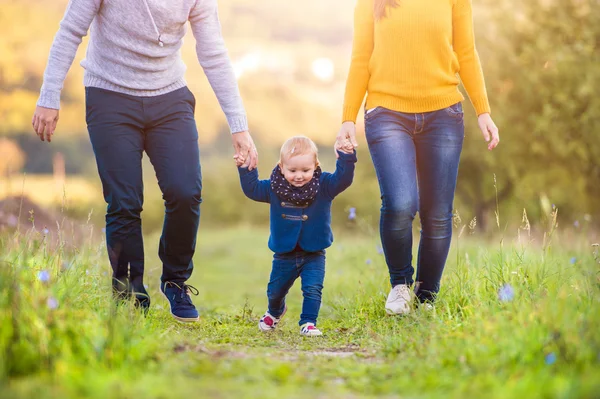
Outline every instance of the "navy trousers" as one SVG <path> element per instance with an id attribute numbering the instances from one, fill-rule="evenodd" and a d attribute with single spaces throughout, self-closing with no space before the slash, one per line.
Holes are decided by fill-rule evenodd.
<path id="1" fill-rule="evenodd" d="M 169 281 L 181 284 L 191 276 L 200 214 L 201 192 L 201 173 L 198 144 L 198 134 L 194 118 L 195 98 L 187 87 L 162 95 L 150 97 L 139 97 L 91 87 L 86 87 L 86 120 L 107 205 L 106 224 L 106 237 L 108 253 L 114 278 L 128 277 L 132 280 L 142 279 L 144 270 L 144 253 L 140 214 L 142 210 L 143 200 L 142 160 L 144 150 L 154 167 L 165 205 L 165 217 L 159 248 L 159 256 L 163 265 L 162 282 Z"/>

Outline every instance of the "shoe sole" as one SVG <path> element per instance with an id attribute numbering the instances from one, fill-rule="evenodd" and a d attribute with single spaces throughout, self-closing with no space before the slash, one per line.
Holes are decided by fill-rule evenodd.
<path id="1" fill-rule="evenodd" d="M 182 318 L 177 316 L 172 313 L 171 314 L 176 321 L 183 323 L 194 323 L 199 321 L 199 317 L 195 318 Z"/>
<path id="2" fill-rule="evenodd" d="M 305 334 L 301 333 L 301 334 L 303 337 L 307 337 L 311 338 L 312 337 L 316 337 L 323 336 L 323 333 L 315 334 Z"/>
<path id="3" fill-rule="evenodd" d="M 198 322 L 199 320 L 199 316 L 195 318 L 184 318 L 177 316 L 170 311 L 170 313 L 176 321 L 178 321 L 182 323 L 191 323 Z M 161 291 L 161 292 L 163 296 L 168 302 L 170 304 L 170 303 L 164 292 Z M 169 309 L 171 309 L 170 305 L 169 307 Z"/>
<path id="4" fill-rule="evenodd" d="M 259 321 L 259 325 L 258 327 L 261 332 L 263 332 L 267 333 L 275 330 L 275 328 L 271 327 L 267 328 L 263 328 L 260 324 L 260 323 Z"/>

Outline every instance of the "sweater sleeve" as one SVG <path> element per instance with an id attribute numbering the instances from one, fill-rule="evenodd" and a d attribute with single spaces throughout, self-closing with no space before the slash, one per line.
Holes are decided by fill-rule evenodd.
<path id="1" fill-rule="evenodd" d="M 82 41 L 82 38 L 87 35 L 90 26 L 100 7 L 101 0 L 70 0 L 60 24 L 59 29 L 53 41 L 50 52 L 47 64 L 43 77 L 43 81 L 37 105 L 42 107 L 56 109 L 60 109 L 60 97 L 66 76 L 73 62 L 78 48 Z"/>
<path id="2" fill-rule="evenodd" d="M 226 116 L 231 132 L 234 133 L 248 130 L 248 124 L 245 109 L 242 101 L 234 72 L 222 35 L 216 0 L 198 0 L 192 9 L 189 18 L 193 34 L 196 40 L 196 50 L 198 59 L 218 100 L 221 107 Z"/>
<path id="3" fill-rule="evenodd" d="M 457 55 L 460 69 L 459 73 L 461 80 L 472 103 L 478 115 L 490 112 L 490 108 L 487 95 L 483 73 L 479 57 L 475 47 L 472 11 L 472 0 L 456 0 L 456 4 L 453 7 L 453 48 Z"/>
<path id="4" fill-rule="evenodd" d="M 373 7 L 373 0 L 358 0 L 354 12 L 354 26 L 353 43 L 351 61 L 348 76 L 346 83 L 342 118 L 342 122 L 349 121 L 355 122 L 357 117 L 358 112 L 363 101 L 368 85 L 370 76 L 369 69 L 369 63 L 373 49 L 374 26 Z"/>

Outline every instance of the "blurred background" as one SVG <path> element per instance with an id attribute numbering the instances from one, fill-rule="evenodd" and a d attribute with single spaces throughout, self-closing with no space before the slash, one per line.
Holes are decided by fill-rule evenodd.
<path id="1" fill-rule="evenodd" d="M 600 1 L 596 0 L 474 0 L 475 38 L 484 69 L 493 117 L 501 132 L 501 145 L 489 153 L 478 129 L 471 104 L 465 103 L 466 138 L 461 162 L 455 207 L 463 221 L 469 221 L 480 234 L 489 235 L 509 229 L 526 229 L 534 234 L 547 228 L 548 218 L 557 208 L 560 226 L 597 236 L 600 213 Z M 88 220 L 102 228 L 105 206 L 85 122 L 82 60 L 88 40 L 84 40 L 65 82 L 59 124 L 51 144 L 40 142 L 30 125 L 50 47 L 68 0 L 0 0 L 0 229 L 13 229 L 18 225 L 34 223 L 37 228 L 55 229 L 57 220 Z M 260 156 L 260 175 L 267 179 L 276 160 L 281 143 L 291 135 L 305 134 L 319 143 L 323 168 L 333 170 L 335 162 L 332 148 L 340 122 L 344 86 L 350 60 L 354 2 L 346 0 L 305 0 L 301 2 L 227 0 L 219 3 L 222 26 Z M 204 180 L 201 224 L 205 226 L 268 225 L 268 207 L 248 201 L 241 192 L 225 119 L 196 59 L 193 38 L 189 33 L 181 53 L 188 67 L 186 78 L 197 99 L 196 114 Z M 359 116 L 359 162 L 354 184 L 334 203 L 334 221 L 339 232 L 377 232 L 380 202 L 378 185 L 364 138 L 363 117 Z M 162 228 L 163 206 L 152 168 L 145 157 L 145 201 L 142 224 L 147 234 Z"/>

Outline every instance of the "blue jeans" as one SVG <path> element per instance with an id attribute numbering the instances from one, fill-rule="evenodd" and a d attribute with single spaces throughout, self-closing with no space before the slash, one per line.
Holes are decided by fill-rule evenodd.
<path id="1" fill-rule="evenodd" d="M 417 263 L 417 296 L 421 301 L 433 300 L 439 291 L 441 278 L 451 242 L 453 201 L 457 180 L 459 162 L 464 136 L 464 128 L 462 106 L 458 103 L 447 108 L 436 111 L 416 114 L 402 113 L 379 107 L 365 114 L 366 137 L 380 187 L 382 202 L 380 224 L 381 238 L 392 286 L 400 284 L 413 284 L 412 247 L 413 242 L 412 223 L 418 210 L 422 226 Z"/>
<path id="2" fill-rule="evenodd" d="M 138 97 L 97 88 L 87 87 L 86 92 L 86 121 L 107 205 L 106 224 L 106 237 L 108 254 L 115 278 L 130 277 L 132 281 L 141 279 L 144 271 L 144 254 L 140 214 L 142 210 L 143 198 L 142 158 L 144 150 L 153 164 L 166 207 L 163 229 L 159 247 L 159 256 L 163 264 L 162 281 L 171 281 L 179 284 L 184 282 L 190 277 L 193 268 L 192 257 L 194 253 L 199 222 L 201 197 L 201 172 L 199 159 L 198 134 L 194 118 L 195 99 L 192 93 L 185 87 L 166 94 L 152 97 Z"/>
<path id="3" fill-rule="evenodd" d="M 323 284 L 325 273 L 325 251 L 309 252 L 298 250 L 292 252 L 274 255 L 271 274 L 267 289 L 268 303 L 268 310 L 271 315 L 275 317 L 280 317 L 284 311 L 285 307 L 285 297 L 297 278 L 301 277 L 301 287 L 304 299 L 300 319 L 299 325 L 309 322 L 316 324 L 321 303 Z"/>

